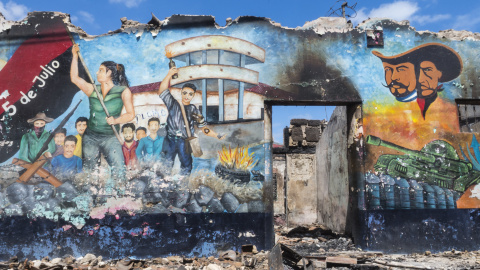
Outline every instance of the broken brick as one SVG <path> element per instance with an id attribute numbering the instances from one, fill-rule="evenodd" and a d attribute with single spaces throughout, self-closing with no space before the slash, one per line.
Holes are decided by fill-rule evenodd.
<path id="1" fill-rule="evenodd" d="M 319 127 L 306 127 L 305 133 L 306 141 L 309 142 L 318 142 L 320 138 L 320 131 Z"/>
<path id="2" fill-rule="evenodd" d="M 303 140 L 303 133 L 301 127 L 293 127 L 292 130 L 291 135 L 291 139 L 298 142 Z"/>
<path id="3" fill-rule="evenodd" d="M 291 119 L 290 122 L 290 124 L 296 126 L 307 125 L 308 121 L 307 119 Z"/>

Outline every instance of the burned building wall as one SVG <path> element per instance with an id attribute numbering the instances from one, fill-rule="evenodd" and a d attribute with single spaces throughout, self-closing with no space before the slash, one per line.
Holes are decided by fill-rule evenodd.
<path id="1" fill-rule="evenodd" d="M 345 22 L 341 28 L 320 31 L 321 20 L 297 30 L 283 28 L 264 18 L 241 17 L 220 28 L 211 16 L 173 16 L 164 21 L 147 24 L 124 24 L 120 30 L 92 38 L 72 25 L 65 14 L 36 12 L 21 21 L 2 24 L 0 57 L 3 66 L 0 72 L 1 151 L 1 256 L 39 257 L 71 254 L 78 257 L 90 251 L 109 258 L 177 254 L 199 256 L 212 255 L 222 248 L 238 249 L 243 244 L 255 244 L 258 249 L 268 249 L 273 246 L 272 141 L 265 129 L 271 129 L 268 104 L 309 103 L 340 105 L 350 108 L 362 103 L 361 123 L 355 133 L 350 129 L 357 124 L 346 122 L 348 138 L 347 160 L 361 165 L 348 168 L 349 192 L 347 211 L 321 189 L 323 207 L 330 209 L 341 206 L 340 219 L 351 218 L 355 224 L 353 231 L 356 243 L 365 248 L 397 251 L 407 247 L 417 251 L 429 246 L 430 250 L 478 248 L 478 219 L 480 170 L 477 135 L 469 124 L 476 122 L 476 113 L 458 112 L 457 104 L 476 105 L 478 97 L 478 42 L 473 36 L 462 40 L 446 35 L 418 32 L 406 24 L 387 20 L 370 20 L 353 29 Z M 328 189 L 343 190 L 345 181 L 330 178 Z M 383 33 L 383 47 L 370 36 L 368 29 Z M 131 149 L 139 139 L 136 151 Z M 335 144 L 328 151 L 335 153 Z"/>
<path id="2" fill-rule="evenodd" d="M 324 120 L 290 119 L 290 126 L 284 128 L 284 139 L 285 145 L 281 147 L 278 146 L 273 148 L 273 159 L 274 157 L 273 169 L 276 174 L 276 200 L 274 206 L 274 214 L 280 217 L 276 219 L 287 226 L 306 226 L 317 222 L 318 218 L 317 211 L 317 194 L 311 191 L 315 191 L 320 180 L 323 176 L 317 174 L 316 169 L 317 157 L 315 154 L 315 150 L 318 146 L 320 138 L 323 134 L 328 122 Z"/>
<path id="3" fill-rule="evenodd" d="M 334 111 L 327 126 L 324 131 L 321 137 L 315 153 L 316 159 L 316 170 L 318 185 L 316 190 L 317 200 L 317 208 L 318 222 L 327 226 L 340 233 L 345 232 L 349 196 L 347 146 L 347 108 L 339 105 Z"/>
<path id="4" fill-rule="evenodd" d="M 286 186 L 287 202 L 287 207 L 286 211 L 288 224 L 290 226 L 306 225 L 314 223 L 317 221 L 317 213 L 316 209 L 317 205 L 317 194 L 313 191 L 317 189 L 317 177 L 315 168 L 316 158 L 314 154 L 286 154 L 287 178 Z"/>
<path id="5" fill-rule="evenodd" d="M 285 187 L 286 179 L 286 158 L 285 154 L 273 154 L 273 174 L 272 181 L 273 179 L 274 207 L 273 205 L 274 210 L 274 214 L 280 216 L 284 217 L 286 213 L 286 200 L 285 196 L 286 194 L 285 190 L 286 186 Z"/>

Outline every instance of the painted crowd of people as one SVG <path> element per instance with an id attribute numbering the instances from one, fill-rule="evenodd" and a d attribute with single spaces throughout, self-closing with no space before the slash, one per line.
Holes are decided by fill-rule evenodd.
<path id="1" fill-rule="evenodd" d="M 137 127 L 132 122 L 135 116 L 132 94 L 129 88 L 129 82 L 126 76 L 124 65 L 110 61 L 106 61 L 101 64 L 96 74 L 96 80 L 98 84 L 91 83 L 79 76 L 79 45 L 72 46 L 72 60 L 70 72 L 71 81 L 89 98 L 89 117 L 81 117 L 76 120 L 77 135 L 67 135 L 66 129 L 62 128 L 54 134 L 54 139 L 49 142 L 45 155 L 50 161 L 50 168 L 52 172 L 59 174 L 72 174 L 84 171 L 90 172 L 97 169 L 102 155 L 110 167 L 112 176 L 118 178 L 124 178 L 127 169 L 142 169 L 143 165 L 161 162 L 170 174 L 177 155 L 180 162 L 180 175 L 187 175 L 191 173 L 193 160 L 189 140 L 194 135 L 194 126 L 198 127 L 205 135 L 220 139 L 224 138 L 207 126 L 204 118 L 196 106 L 190 103 L 195 95 L 196 89 L 195 84 L 185 83 L 181 90 L 182 100 L 177 100 L 170 94 L 171 77 L 177 73 L 177 69 L 173 66 L 161 83 L 158 92 L 159 97 L 167 107 L 166 136 L 157 135 L 161 125 L 160 119 L 153 117 L 148 120 L 147 128 Z M 34 162 L 35 157 L 50 136 L 50 132 L 45 130 L 45 125 L 54 120 L 39 112 L 34 118 L 28 120 L 34 128 L 22 137 L 19 155 L 19 159 L 29 162 Z M 122 135 L 123 139 L 118 135 L 119 131 Z"/>

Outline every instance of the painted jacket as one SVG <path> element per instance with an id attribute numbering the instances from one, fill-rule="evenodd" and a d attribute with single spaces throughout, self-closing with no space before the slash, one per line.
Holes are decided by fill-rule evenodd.
<path id="1" fill-rule="evenodd" d="M 106 114 L 102 107 L 100 102 L 95 91 L 89 96 L 90 117 L 86 127 L 90 130 L 100 134 L 110 135 L 114 135 L 113 131 L 106 121 Z M 117 117 L 121 115 L 121 112 L 124 105 L 123 103 L 122 96 L 123 91 L 128 87 L 124 86 L 119 86 L 115 85 L 107 94 L 104 99 L 105 105 L 111 117 Z M 101 90 L 100 85 L 96 85 L 96 86 L 101 94 Z M 115 125 L 117 132 L 119 129 L 119 125 Z"/>
<path id="2" fill-rule="evenodd" d="M 124 143 L 122 146 L 122 149 L 126 166 L 131 168 L 137 165 L 137 161 L 136 150 L 138 146 L 138 141 L 133 141 L 133 142 L 130 148 L 129 148 L 125 142 Z"/>
<path id="3" fill-rule="evenodd" d="M 33 163 L 34 159 L 50 135 L 50 132 L 44 130 L 39 139 L 33 130 L 32 130 L 22 136 L 18 158 Z M 56 148 L 53 138 L 49 143 L 46 151 L 53 153 L 55 152 Z"/>
<path id="4" fill-rule="evenodd" d="M 148 137 L 145 137 L 140 140 L 135 152 L 138 159 L 138 160 L 143 161 L 149 161 L 147 160 L 152 159 L 154 160 L 159 158 L 162 150 L 163 140 L 164 142 L 164 137 L 157 136 L 154 141 L 150 136 L 146 136 Z"/>
<path id="5" fill-rule="evenodd" d="M 179 136 L 185 139 L 188 137 L 180 105 L 178 101 L 172 96 L 169 89 L 167 89 L 159 96 L 162 100 L 166 106 L 168 110 L 167 125 L 167 135 L 172 136 Z M 204 127 L 207 123 L 200 124 L 193 120 L 191 116 L 193 114 L 200 114 L 200 112 L 196 106 L 192 104 L 187 105 L 183 105 L 185 109 L 186 117 L 189 123 L 190 130 L 192 137 L 195 131 L 194 128 L 195 123 L 199 128 Z"/>

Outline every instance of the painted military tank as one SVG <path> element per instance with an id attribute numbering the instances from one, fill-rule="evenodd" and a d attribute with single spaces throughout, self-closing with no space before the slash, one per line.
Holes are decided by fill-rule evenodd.
<path id="1" fill-rule="evenodd" d="M 474 184 L 480 183 L 480 171 L 474 170 L 471 163 L 460 159 L 454 147 L 449 143 L 443 140 L 436 140 L 429 143 L 419 151 L 409 149 L 381 139 L 377 137 L 369 135 L 366 140 L 367 144 L 386 147 L 404 153 L 404 155 L 385 154 L 380 156 L 374 166 L 375 171 L 383 174 L 387 174 L 395 178 L 400 177 L 406 179 L 412 179 L 463 193 L 468 187 Z"/>

